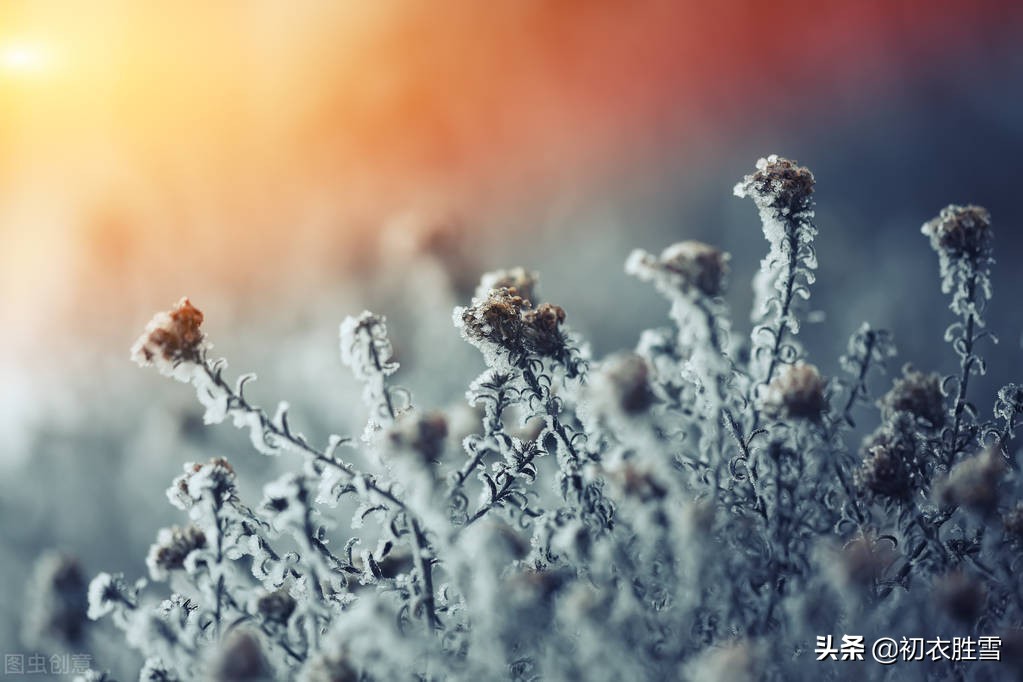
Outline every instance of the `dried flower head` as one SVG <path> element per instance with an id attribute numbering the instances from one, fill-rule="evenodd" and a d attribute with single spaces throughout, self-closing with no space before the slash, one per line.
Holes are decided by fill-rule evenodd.
<path id="1" fill-rule="evenodd" d="M 880 497 L 901 500 L 908 500 L 916 489 L 913 477 L 901 448 L 879 443 L 869 448 L 867 455 L 860 467 L 855 473 L 855 484 L 861 490 Z"/>
<path id="2" fill-rule="evenodd" d="M 669 246 L 657 257 L 640 249 L 633 251 L 626 263 L 626 272 L 642 280 L 653 282 L 662 293 L 669 297 L 680 293 L 697 292 L 705 296 L 712 297 L 721 295 L 724 291 L 730 255 L 717 248 L 697 241 L 684 241 Z"/>
<path id="3" fill-rule="evenodd" d="M 956 465 L 947 476 L 936 488 L 938 498 L 943 504 L 958 505 L 983 515 L 993 512 L 997 507 L 999 496 L 998 488 L 1005 470 L 1005 462 L 996 448 L 988 448 L 978 455 L 965 460 Z"/>
<path id="4" fill-rule="evenodd" d="M 938 216 L 924 224 L 920 231 L 930 238 L 932 247 L 940 253 L 945 253 L 954 258 L 963 256 L 972 257 L 986 254 L 990 248 L 992 236 L 989 212 L 982 207 L 971 205 L 964 206 L 950 205 L 941 210 Z"/>
<path id="5" fill-rule="evenodd" d="M 474 299 L 472 306 L 455 310 L 455 322 L 462 328 L 465 338 L 478 347 L 495 346 L 515 354 L 534 353 L 544 356 L 555 356 L 566 349 L 566 340 L 560 328 L 565 319 L 565 311 L 558 306 L 546 303 L 534 308 L 530 301 L 520 296 L 515 289 L 500 288 L 491 290 L 484 299 Z"/>
<path id="6" fill-rule="evenodd" d="M 792 418 L 818 420 L 827 407 L 825 392 L 828 383 L 820 374 L 816 366 L 800 361 L 784 368 L 766 387 L 762 400 L 762 407 L 770 415 L 777 418 Z"/>
<path id="7" fill-rule="evenodd" d="M 204 318 L 202 312 L 195 308 L 187 298 L 182 298 L 171 310 L 156 314 L 147 325 L 145 331 L 132 346 L 131 357 L 140 366 L 155 366 L 163 374 L 183 380 L 188 380 L 188 372 L 178 371 L 181 366 L 201 362 L 202 354 L 209 348 L 201 327 Z"/>
<path id="8" fill-rule="evenodd" d="M 944 397 L 942 393 L 940 376 L 934 373 L 927 374 L 913 370 L 909 364 L 902 369 L 903 376 L 895 381 L 892 387 L 881 399 L 878 404 L 885 419 L 890 419 L 896 412 L 905 412 L 923 420 L 933 427 L 939 427 L 944 423 L 946 415 Z"/>
<path id="9" fill-rule="evenodd" d="M 215 500 L 225 500 L 235 492 L 235 473 L 228 461 L 223 458 L 212 458 L 205 464 L 190 462 L 184 465 L 184 474 L 175 478 L 172 485 L 166 492 L 167 499 L 175 506 L 187 511 L 205 494 L 213 495 Z"/>
<path id="10" fill-rule="evenodd" d="M 521 267 L 508 268 L 485 273 L 481 278 L 475 293 L 475 299 L 485 299 L 492 290 L 505 288 L 514 290 L 517 295 L 530 302 L 537 300 L 536 288 L 540 279 L 536 272 L 528 271 Z"/>
<path id="11" fill-rule="evenodd" d="M 171 571 L 184 569 L 186 557 L 195 550 L 206 547 L 206 538 L 203 532 L 197 527 L 192 524 L 183 528 L 175 527 L 161 529 L 158 534 L 157 542 L 151 545 L 146 561 L 151 577 L 155 580 L 165 580 Z"/>
<path id="12" fill-rule="evenodd" d="M 934 584 L 934 597 L 939 607 L 953 619 L 966 624 L 975 622 L 985 609 L 986 591 L 983 585 L 975 578 L 961 571 L 956 571 L 937 578 Z"/>
<path id="13" fill-rule="evenodd" d="M 522 314 L 531 304 L 512 288 L 491 289 L 484 298 L 474 299 L 473 305 L 462 310 L 461 322 L 468 339 L 475 342 L 482 341 L 504 347 L 513 347 L 521 345 L 522 331 Z"/>
<path id="14" fill-rule="evenodd" d="M 813 174 L 807 168 L 800 166 L 794 161 L 770 154 L 767 158 L 761 158 L 756 165 L 756 172 L 747 176 L 734 187 L 735 196 L 752 198 L 759 208 L 772 210 L 784 216 L 799 214 L 810 209 L 815 182 Z"/>

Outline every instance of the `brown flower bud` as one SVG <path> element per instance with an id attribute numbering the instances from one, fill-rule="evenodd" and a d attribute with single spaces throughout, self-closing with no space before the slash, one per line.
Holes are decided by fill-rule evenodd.
<path id="1" fill-rule="evenodd" d="M 825 392 L 827 383 L 814 365 L 800 361 L 792 365 L 785 367 L 766 388 L 762 401 L 762 407 L 769 415 L 779 418 L 796 418 L 812 420 L 818 420 L 827 407 Z"/>

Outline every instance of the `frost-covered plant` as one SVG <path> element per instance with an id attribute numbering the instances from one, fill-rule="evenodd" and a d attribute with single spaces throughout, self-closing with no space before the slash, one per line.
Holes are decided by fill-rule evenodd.
<path id="1" fill-rule="evenodd" d="M 736 187 L 735 194 L 754 199 L 770 249 L 755 280 L 752 344 L 748 357 L 732 339 L 732 322 L 724 301 L 730 256 L 713 246 L 687 240 L 654 255 L 639 249 L 628 258 L 626 272 L 651 283 L 669 302 L 672 327 L 642 331 L 635 349 L 594 361 L 560 306 L 540 301 L 537 274 L 518 268 L 486 274 L 469 305 L 454 309 L 454 324 L 487 365 L 465 394 L 480 417 L 476 432 L 453 444 L 447 414 L 416 406 L 409 391 L 390 383 L 398 368 L 383 317 L 367 312 L 341 323 L 341 358 L 361 384 L 369 421 L 360 440 L 335 435 L 319 446 L 292 429 L 284 402 L 271 415 L 244 396 L 250 374 L 230 383 L 202 328 L 203 316 L 187 299 L 154 318 L 132 351 L 135 360 L 194 387 L 208 423 L 233 422 L 262 454 L 294 456 L 295 467 L 264 486 L 262 501 L 243 502 L 233 464 L 222 458 L 186 465 L 166 496 L 189 519 L 159 532 L 146 560 L 150 580 L 170 585 L 165 598 L 151 598 L 147 583 L 104 572 L 89 585 L 88 617 L 110 617 L 145 659 L 140 680 L 241 679 L 368 680 L 412 679 L 693 680 L 889 679 L 889 668 L 865 662 L 831 665 L 814 654 L 819 636 L 1000 636 L 1005 644 L 1001 664 L 933 660 L 900 664 L 898 679 L 1006 679 L 1021 668 L 1023 513 L 1013 439 L 1023 408 L 1023 389 L 1012 383 L 998 392 L 990 419 L 969 402 L 969 377 L 985 370 L 976 345 L 985 337 L 983 311 L 990 296 L 991 226 L 986 210 L 952 205 L 922 228 L 939 256 L 942 284 L 957 320 L 945 334 L 959 360 L 959 374 L 947 378 L 906 367 L 887 392 L 872 403 L 873 374 L 896 354 L 890 334 L 864 325 L 853 333 L 841 365 L 847 377 L 825 377 L 798 343 L 800 308 L 815 278 L 813 174 L 792 161 L 771 155 Z M 54 598 L 34 623 L 37 631 L 74 637 L 79 606 Z M 858 448 L 849 443 L 855 419 L 874 404 L 876 429 Z M 39 580 L 59 591 L 77 575 L 60 562 L 41 570 Z M 337 521 L 350 517 L 355 536 L 342 533 Z"/>

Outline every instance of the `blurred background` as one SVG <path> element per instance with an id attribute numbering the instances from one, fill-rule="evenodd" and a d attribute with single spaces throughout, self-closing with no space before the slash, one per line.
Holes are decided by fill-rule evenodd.
<path id="1" fill-rule="evenodd" d="M 657 251 L 676 240 L 696 238 L 731 251 L 736 333 L 748 333 L 749 281 L 766 249 L 753 204 L 732 197 L 732 187 L 762 156 L 777 152 L 809 166 L 817 176 L 819 276 L 811 303 L 822 321 L 806 326 L 804 338 L 815 362 L 832 373 L 849 335 L 864 320 L 893 330 L 904 362 L 943 373 L 953 371 L 956 358 L 940 338 L 951 317 L 938 285 L 937 260 L 918 228 L 948 203 L 979 203 L 993 213 L 998 262 L 989 321 L 1002 343 L 988 349 L 990 374 L 975 384 L 978 407 L 989 415 L 993 389 L 1021 377 L 1021 160 L 1023 156 L 1023 5 L 1012 2 L 698 2 L 581 0 L 256 2 L 66 2 L 6 0 L 0 6 L 0 416 L 0 650 L 27 650 L 19 634 L 23 584 L 38 553 L 52 547 L 79 556 L 88 575 L 107 569 L 143 576 L 145 552 L 159 527 L 182 521 L 161 494 L 185 462 L 225 454 L 253 481 L 283 464 L 248 453 L 243 435 L 224 428 L 204 429 L 191 391 L 130 364 L 127 350 L 151 316 L 186 294 L 207 316 L 207 332 L 234 372 L 260 372 L 250 394 L 265 404 L 289 399 L 296 423 L 313 437 L 362 431 L 358 391 L 337 357 L 337 323 L 365 308 L 387 315 L 403 369 L 400 378 L 428 408 L 457 404 L 482 362 L 451 325 L 450 307 L 467 301 L 481 271 L 514 264 L 541 271 L 543 298 L 561 304 L 598 356 L 633 345 L 643 327 L 664 324 L 667 306 L 647 287 L 624 276 L 622 265 L 632 247 Z"/>

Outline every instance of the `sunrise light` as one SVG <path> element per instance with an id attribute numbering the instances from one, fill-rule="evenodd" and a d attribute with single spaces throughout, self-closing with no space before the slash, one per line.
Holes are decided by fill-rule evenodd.
<path id="1" fill-rule="evenodd" d="M 34 74 L 45 70 L 50 62 L 48 51 L 43 45 L 29 42 L 16 41 L 0 45 L 0 68 L 4 72 L 10 74 Z"/>

